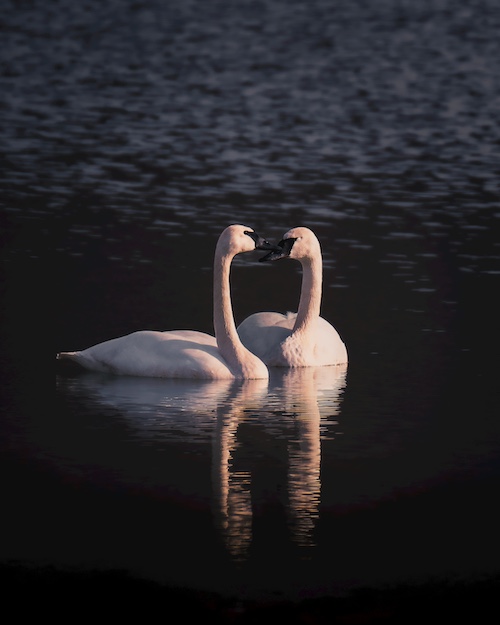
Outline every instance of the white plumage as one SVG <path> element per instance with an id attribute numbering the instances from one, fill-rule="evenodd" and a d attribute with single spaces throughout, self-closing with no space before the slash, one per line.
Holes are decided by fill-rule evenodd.
<path id="1" fill-rule="evenodd" d="M 269 366 L 294 367 L 321 366 L 344 364 L 348 362 L 347 349 L 335 328 L 320 315 L 322 291 L 322 254 L 318 239 L 310 229 L 303 227 L 297 227 L 288 231 L 280 242 L 281 252 L 272 252 L 260 260 L 278 260 L 282 258 L 294 258 L 302 264 L 303 275 L 300 299 L 297 313 L 258 312 L 248 317 L 238 326 L 238 333 L 243 344 Z"/>
<path id="2" fill-rule="evenodd" d="M 268 379 L 268 369 L 262 361 L 243 346 L 236 331 L 230 295 L 230 266 L 235 255 L 257 249 L 270 250 L 276 248 L 260 237 L 251 228 L 241 225 L 231 225 L 223 231 L 217 243 L 214 261 L 214 297 L 213 308 L 215 336 L 192 330 L 153 331 L 145 330 L 109 340 L 81 351 L 58 353 L 57 359 L 70 360 L 90 370 L 126 375 L 154 377 L 211 379 Z"/>

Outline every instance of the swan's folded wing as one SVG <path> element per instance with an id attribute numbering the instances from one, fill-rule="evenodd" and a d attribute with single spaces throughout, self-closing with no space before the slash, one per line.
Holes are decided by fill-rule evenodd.
<path id="1" fill-rule="evenodd" d="M 327 321 L 321 317 L 317 320 L 317 331 L 314 350 L 314 366 L 324 366 L 346 364 L 348 361 L 347 349 L 336 329 Z"/>
<path id="2" fill-rule="evenodd" d="M 237 330 L 243 345 L 265 362 L 267 362 L 269 358 L 278 347 L 290 334 L 295 321 L 296 314 L 288 313 L 284 315 L 280 313 L 272 312 L 260 312 L 252 315 L 245 319 L 239 326 Z"/>
<path id="3" fill-rule="evenodd" d="M 233 377 L 217 347 L 215 337 L 195 331 L 183 330 L 165 332 L 141 331 L 125 336 L 109 340 L 79 352 L 72 352 L 71 359 L 90 370 L 126 375 L 156 377 L 213 379 L 214 378 Z"/>

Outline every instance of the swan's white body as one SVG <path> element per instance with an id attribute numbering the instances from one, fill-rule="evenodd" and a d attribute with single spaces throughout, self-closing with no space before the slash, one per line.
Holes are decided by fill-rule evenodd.
<path id="1" fill-rule="evenodd" d="M 299 260 L 302 266 L 303 274 L 298 313 L 288 313 L 284 315 L 276 312 L 262 312 L 251 315 L 239 325 L 238 332 L 242 343 L 269 366 L 292 367 L 324 366 L 344 364 L 348 362 L 346 347 L 335 328 L 320 315 L 322 291 L 322 256 L 319 241 L 312 231 L 307 228 L 293 228 L 285 234 L 281 243 L 287 250 L 280 255 L 269 253 L 269 261 L 287 257 Z"/>
<path id="2" fill-rule="evenodd" d="M 59 353 L 57 358 L 71 360 L 90 370 L 126 375 L 153 377 L 214 379 L 268 379 L 268 369 L 262 361 L 243 346 L 238 336 L 233 316 L 230 294 L 230 266 L 235 254 L 260 249 L 270 249 L 269 244 L 255 234 L 252 229 L 241 225 L 232 225 L 225 229 L 220 236 L 216 248 L 214 262 L 214 304 L 213 308 L 215 337 L 201 332 L 189 330 L 157 331 L 138 331 L 126 336 L 112 339 L 81 351 Z"/>

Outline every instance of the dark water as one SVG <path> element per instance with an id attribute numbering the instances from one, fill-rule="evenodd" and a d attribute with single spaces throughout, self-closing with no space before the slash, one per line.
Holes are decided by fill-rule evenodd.
<path id="1" fill-rule="evenodd" d="M 3 2 L 0 63 L 2 256 L 1 278 L 3 522 L 0 552 L 3 563 L 121 571 L 177 586 L 245 597 L 337 595 L 350 588 L 443 580 L 479 580 L 500 574 L 499 514 L 500 444 L 498 373 L 498 291 L 500 272 L 500 13 L 495 0 L 248 2 Z M 324 258 L 323 315 L 335 325 L 347 344 L 351 363 L 341 380 L 288 379 L 285 373 L 273 371 L 268 389 L 106 378 L 57 372 L 54 398 L 54 355 L 57 350 L 77 349 L 141 328 L 191 328 L 211 332 L 211 262 L 217 236 L 228 223 L 245 223 L 273 240 L 294 225 L 308 225 L 320 237 Z M 260 266 L 257 253 L 235 261 L 231 280 L 236 321 L 256 310 L 296 310 L 301 272 L 294 262 Z"/>

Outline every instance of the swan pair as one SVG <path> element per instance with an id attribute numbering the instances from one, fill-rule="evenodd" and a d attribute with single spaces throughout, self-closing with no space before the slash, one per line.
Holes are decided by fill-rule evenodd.
<path id="1" fill-rule="evenodd" d="M 81 351 L 61 352 L 56 356 L 60 360 L 70 360 L 90 370 L 136 376 L 199 379 L 269 379 L 268 366 L 300 367 L 342 364 L 347 362 L 346 348 L 335 329 L 319 316 L 322 282 L 322 262 L 320 245 L 312 231 L 306 228 L 295 228 L 286 233 L 277 247 L 260 237 L 252 228 L 241 225 L 230 225 L 222 232 L 217 242 L 214 259 L 213 314 L 215 337 L 204 333 L 190 330 L 154 331 L 140 331 L 104 342 Z M 256 250 L 269 251 L 262 261 L 270 261 L 288 257 L 298 259 L 303 267 L 303 279 L 298 314 L 258 313 L 250 316 L 236 329 L 230 295 L 230 269 L 233 258 L 240 253 Z"/>

